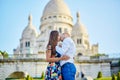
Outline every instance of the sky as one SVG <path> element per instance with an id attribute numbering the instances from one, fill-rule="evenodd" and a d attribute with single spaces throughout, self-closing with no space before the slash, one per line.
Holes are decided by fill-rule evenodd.
<path id="1" fill-rule="evenodd" d="M 110 54 L 120 53 L 120 12 L 120 0 L 64 0 L 65 2 L 68 6 L 70 10 L 73 17 L 73 21 L 75 25 L 76 21 L 76 12 L 78 12 L 79 10 L 80 16 L 80 20 L 82 24 L 84 24 L 87 29 L 88 32 L 91 45 L 94 44 L 98 43 L 99 45 L 99 53 L 103 53 Z M 29 14 L 32 14 L 33 20 L 33 25 L 37 27 L 38 32 L 40 32 L 39 28 L 40 24 L 40 18 L 41 18 L 45 5 L 51 0 L 0 0 L 0 50 L 5 51 L 6 51 L 10 54 L 14 53 L 13 52 L 13 49 L 18 47 L 17 46 L 19 45 L 19 41 L 22 35 L 22 31 L 24 30 L 28 23 L 28 18 Z"/>

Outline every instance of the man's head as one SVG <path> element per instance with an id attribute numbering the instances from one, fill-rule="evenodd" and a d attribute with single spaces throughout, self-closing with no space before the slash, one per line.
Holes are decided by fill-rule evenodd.
<path id="1" fill-rule="evenodd" d="M 60 39 L 62 42 L 65 38 L 70 37 L 70 34 L 68 33 L 64 33 L 60 34 Z"/>

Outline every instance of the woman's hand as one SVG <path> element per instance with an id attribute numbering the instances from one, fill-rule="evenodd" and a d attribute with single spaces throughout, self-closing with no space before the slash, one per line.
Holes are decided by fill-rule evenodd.
<path id="1" fill-rule="evenodd" d="M 62 43 L 58 43 L 60 44 L 57 46 L 62 47 Z"/>
<path id="2" fill-rule="evenodd" d="M 61 60 L 66 60 L 70 59 L 70 57 L 66 55 L 63 55 L 61 58 Z"/>

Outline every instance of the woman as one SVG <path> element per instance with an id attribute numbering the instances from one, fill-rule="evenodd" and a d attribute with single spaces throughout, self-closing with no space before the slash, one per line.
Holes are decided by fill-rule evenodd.
<path id="1" fill-rule="evenodd" d="M 45 76 L 45 80 L 62 80 L 61 70 L 60 61 L 61 60 L 67 60 L 70 58 L 67 56 L 63 56 L 61 58 L 61 56 L 58 52 L 57 53 L 55 48 L 60 39 L 60 37 L 58 31 L 52 31 L 50 34 L 49 41 L 47 46 L 46 55 L 46 61 L 49 62 L 48 67 L 47 65 L 47 70 Z"/>

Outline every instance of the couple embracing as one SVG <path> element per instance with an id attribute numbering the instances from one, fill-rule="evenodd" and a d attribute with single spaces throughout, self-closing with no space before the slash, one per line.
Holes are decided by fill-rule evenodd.
<path id="1" fill-rule="evenodd" d="M 76 70 L 74 63 L 74 57 L 76 50 L 75 45 L 72 39 L 71 39 L 69 34 L 68 33 L 64 33 L 60 35 L 59 36 L 59 32 L 57 31 L 51 31 L 49 38 L 49 39 L 46 52 L 46 61 L 49 62 L 45 75 L 45 80 L 75 80 L 75 76 Z M 61 42 L 62 40 L 62 45 L 60 44 L 58 44 L 60 40 Z"/>

